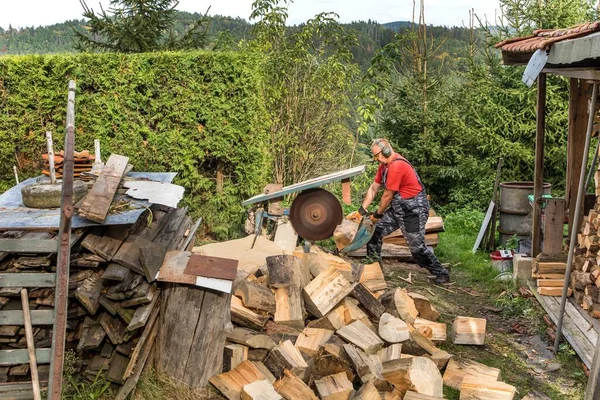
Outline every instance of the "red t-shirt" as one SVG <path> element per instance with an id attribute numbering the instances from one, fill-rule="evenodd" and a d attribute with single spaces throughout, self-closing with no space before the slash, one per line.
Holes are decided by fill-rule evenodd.
<path id="1" fill-rule="evenodd" d="M 375 179 L 375 183 L 382 184 L 385 170 L 387 169 L 387 174 L 385 186 L 386 189 L 392 191 L 398 191 L 401 197 L 405 199 L 411 198 L 415 196 L 423 190 L 421 185 L 414 170 L 409 163 L 399 160 L 389 164 L 381 164 L 378 169 Z"/>

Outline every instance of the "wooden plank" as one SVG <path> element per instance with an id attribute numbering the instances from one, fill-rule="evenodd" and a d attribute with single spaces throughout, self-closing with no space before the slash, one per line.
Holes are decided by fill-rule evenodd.
<path id="1" fill-rule="evenodd" d="M 236 276 L 239 261 L 237 260 L 218 257 L 212 257 L 196 254 L 192 254 L 184 271 L 185 274 L 229 280 L 234 280 Z"/>
<path id="2" fill-rule="evenodd" d="M 0 238 L 0 252 L 15 253 L 34 253 L 38 254 L 43 253 L 57 253 L 58 249 L 58 241 L 55 237 L 51 239 L 37 238 L 35 234 L 42 235 L 48 235 L 48 232 L 31 232 L 31 233 L 24 235 L 20 238 Z M 71 234 L 71 246 L 78 242 L 86 230 L 79 230 Z"/>
<path id="3" fill-rule="evenodd" d="M 0 288 L 19 287 L 36 287 L 34 288 L 49 287 L 54 288 L 56 275 L 53 273 L 0 273 Z"/>
<path id="4" fill-rule="evenodd" d="M 8 366 L 21 364 L 25 364 L 29 362 L 29 357 L 27 349 L 13 349 L 11 350 L 0 350 L 0 366 Z M 43 348 L 41 349 L 37 348 L 36 353 L 37 364 L 46 364 L 50 363 L 51 355 L 51 348 Z"/>
<path id="5" fill-rule="evenodd" d="M 595 343 L 591 343 L 574 320 L 573 320 L 568 312 L 564 315 L 562 333 L 588 368 L 591 368 Z M 529 287 L 539 302 L 555 324 L 557 323 L 560 309 L 559 299 L 548 296 L 541 296 L 533 285 L 531 283 Z M 582 328 L 587 330 L 587 324 Z"/>
<path id="6" fill-rule="evenodd" d="M 546 74 L 542 73 L 538 76 L 537 83 L 537 102 L 536 125 L 535 157 L 534 176 L 534 195 L 533 210 L 532 233 L 532 256 L 535 257 L 539 254 L 541 247 L 541 204 L 537 202 L 542 196 L 543 192 L 544 152 L 544 145 L 546 118 Z"/>
<path id="7" fill-rule="evenodd" d="M 24 316 L 22 310 L 5 310 L 0 312 L 0 325 L 24 325 Z M 32 325 L 52 325 L 54 318 L 54 310 L 33 310 L 29 313 L 31 313 Z"/>
<path id="8" fill-rule="evenodd" d="M 565 199 L 548 199 L 546 202 L 545 214 L 544 233 L 544 253 L 550 255 L 562 253 L 563 241 L 563 229 L 564 223 L 565 203 Z"/>
<path id="9" fill-rule="evenodd" d="M 112 154 L 109 158 L 100 174 L 97 178 L 92 188 L 83 200 L 78 212 L 82 216 L 93 221 L 102 223 L 105 219 L 128 163 L 129 158 L 115 154 Z"/>

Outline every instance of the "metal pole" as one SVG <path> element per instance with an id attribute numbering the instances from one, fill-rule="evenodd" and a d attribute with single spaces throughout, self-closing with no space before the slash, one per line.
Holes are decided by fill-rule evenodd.
<path id="1" fill-rule="evenodd" d="M 589 105 L 589 109 L 588 124 L 579 179 L 579 183 L 573 222 L 572 226 L 569 250 L 566 270 L 565 274 L 563 290 L 558 318 L 556 337 L 554 345 L 554 352 L 557 353 L 561 337 L 564 314 L 573 261 L 575 244 L 577 243 L 577 234 L 582 212 L 579 211 L 583 207 L 584 189 L 585 179 L 589 154 L 591 138 L 591 134 L 593 129 L 594 117 L 596 106 L 596 101 L 598 93 L 598 83 L 593 84 L 592 96 Z"/>
<path id="2" fill-rule="evenodd" d="M 588 172 L 588 174 L 586 179 L 585 188 L 586 193 L 587 193 L 587 189 L 589 186 L 590 181 L 591 183 L 591 179 L 597 163 L 600 146 L 600 139 L 596 148 L 592 163 Z"/>
<path id="3" fill-rule="evenodd" d="M 67 316 L 67 302 L 68 298 L 71 232 L 71 219 L 74 211 L 73 200 L 74 159 L 75 87 L 75 81 L 69 81 L 65 140 L 61 203 L 60 225 L 58 237 L 60 241 L 58 249 L 56 274 L 55 307 L 52 341 L 52 352 L 50 374 L 48 385 L 48 399 L 55 400 L 60 400 L 61 398 Z"/>
<path id="4" fill-rule="evenodd" d="M 54 158 L 53 143 L 52 134 L 50 131 L 46 131 L 47 148 L 48 156 L 49 168 L 51 184 L 55 184 L 56 182 L 56 178 Z"/>

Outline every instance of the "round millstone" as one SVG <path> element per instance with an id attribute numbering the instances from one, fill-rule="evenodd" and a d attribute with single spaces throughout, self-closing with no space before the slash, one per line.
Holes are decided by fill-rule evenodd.
<path id="1" fill-rule="evenodd" d="M 57 183 L 53 184 L 49 183 L 35 183 L 30 185 L 26 186 L 21 189 L 23 204 L 28 207 L 33 208 L 56 208 L 60 207 L 61 197 L 62 183 Z M 73 186 L 74 204 L 83 198 L 87 193 L 87 185 L 84 181 L 75 180 Z"/>

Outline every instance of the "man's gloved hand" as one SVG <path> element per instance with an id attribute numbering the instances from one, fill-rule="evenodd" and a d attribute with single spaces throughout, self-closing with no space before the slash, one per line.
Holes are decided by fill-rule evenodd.
<path id="1" fill-rule="evenodd" d="M 361 206 L 358 210 L 351 213 L 346 216 L 346 219 L 351 220 L 358 222 L 360 221 L 363 216 L 367 216 L 369 214 L 367 210 Z"/>
<path id="2" fill-rule="evenodd" d="M 382 215 L 384 214 L 379 214 L 375 212 L 375 213 L 370 214 L 370 216 L 369 217 L 372 222 L 375 223 L 384 216 Z"/>

